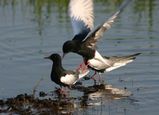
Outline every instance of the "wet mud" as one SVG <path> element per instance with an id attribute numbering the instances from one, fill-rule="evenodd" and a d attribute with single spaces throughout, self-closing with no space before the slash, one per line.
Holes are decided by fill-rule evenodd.
<path id="1" fill-rule="evenodd" d="M 65 95 L 61 94 L 57 91 L 58 89 L 55 90 L 51 92 L 45 92 L 41 91 L 39 92 L 35 92 L 39 95 L 27 94 L 20 94 L 15 97 L 13 97 L 5 99 L 1 99 L 0 102 L 0 113 L 7 114 L 18 114 L 22 115 L 29 114 L 41 114 L 39 115 L 46 114 L 61 114 L 68 115 L 73 113 L 76 111 L 81 111 L 89 107 L 91 107 L 99 105 L 104 102 L 100 100 L 103 98 L 105 99 L 103 100 L 109 100 L 126 98 L 132 95 L 131 92 L 127 91 L 126 89 L 122 89 L 114 88 L 110 85 L 106 85 L 102 84 L 103 85 L 98 85 L 90 86 L 86 87 L 78 85 L 73 87 L 70 91 L 71 93 L 71 90 L 75 90 L 79 91 L 83 93 L 83 95 L 78 97 L 73 97 L 70 95 Z"/>

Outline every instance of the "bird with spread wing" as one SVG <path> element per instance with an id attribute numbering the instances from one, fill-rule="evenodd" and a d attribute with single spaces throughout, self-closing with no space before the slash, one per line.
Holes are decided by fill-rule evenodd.
<path id="1" fill-rule="evenodd" d="M 111 28 L 112 25 L 115 20 L 123 10 L 128 4 L 131 0 L 125 0 L 121 5 L 117 11 L 109 18 L 100 25 L 97 28 L 93 29 L 94 25 L 94 19 L 93 4 L 93 0 L 70 0 L 69 5 L 69 15 L 71 19 L 73 30 L 74 32 L 74 36 L 72 40 L 66 41 L 63 45 L 63 58 L 67 53 L 71 52 L 76 53 L 82 56 L 84 60 L 85 67 L 87 67 L 87 66 L 95 71 L 95 75 L 97 71 L 98 72 L 110 71 L 126 65 L 127 64 L 133 61 L 139 53 L 134 54 L 125 56 L 113 56 L 109 57 L 103 56 L 97 51 L 96 44 L 107 30 Z"/>

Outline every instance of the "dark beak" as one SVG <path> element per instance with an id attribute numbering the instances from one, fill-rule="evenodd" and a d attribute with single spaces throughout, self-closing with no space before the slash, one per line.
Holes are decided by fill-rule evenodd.
<path id="1" fill-rule="evenodd" d="M 50 57 L 44 57 L 44 59 L 50 59 Z"/>

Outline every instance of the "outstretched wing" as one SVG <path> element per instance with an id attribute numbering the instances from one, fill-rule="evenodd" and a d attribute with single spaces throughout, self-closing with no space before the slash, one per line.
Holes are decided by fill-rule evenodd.
<path id="1" fill-rule="evenodd" d="M 123 4 L 122 4 L 117 12 L 114 13 L 116 14 L 114 14 L 107 20 L 105 22 L 99 26 L 93 31 L 89 33 L 86 37 L 84 41 L 83 41 L 85 46 L 90 48 L 95 49 L 96 45 L 96 42 L 103 36 L 104 32 L 108 30 L 110 28 L 111 28 L 112 25 L 115 20 L 118 16 L 128 4 L 131 0 L 125 0 Z"/>
<path id="2" fill-rule="evenodd" d="M 83 39 L 87 36 L 87 34 L 92 30 L 94 23 L 93 25 L 94 21 L 93 6 L 93 0 L 70 0 L 69 5 L 69 13 L 71 20 L 74 33 L 74 35 L 83 35 L 84 38 Z"/>

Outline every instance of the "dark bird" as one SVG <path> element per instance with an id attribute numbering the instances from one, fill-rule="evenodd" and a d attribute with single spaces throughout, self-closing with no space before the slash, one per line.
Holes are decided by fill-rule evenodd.
<path id="1" fill-rule="evenodd" d="M 93 30 L 92 31 L 93 25 L 94 16 L 93 11 L 93 0 L 70 0 L 69 7 L 69 12 L 72 23 L 73 29 L 75 34 L 73 39 L 65 42 L 63 45 L 63 58 L 67 53 L 71 52 L 76 53 L 82 56 L 84 60 L 85 65 L 86 65 L 90 68 L 98 72 L 110 71 L 125 65 L 133 61 L 137 55 L 141 54 L 139 53 L 137 53 L 132 55 L 124 56 L 120 57 L 116 56 L 109 57 L 103 56 L 97 51 L 96 46 L 97 41 L 103 36 L 104 32 L 108 30 L 112 25 L 114 21 L 117 17 L 123 10 L 131 0 L 126 0 L 120 7 L 118 11 L 114 14 L 107 20 L 95 29 Z"/>
<path id="2" fill-rule="evenodd" d="M 83 77 L 88 74 L 89 70 L 85 70 L 87 71 L 81 73 L 81 71 L 77 71 L 65 70 L 62 66 L 62 62 L 61 57 L 60 55 L 55 53 L 55 54 L 50 55 L 49 57 L 45 57 L 45 59 L 50 59 L 53 63 L 51 73 L 51 80 L 57 84 L 61 86 L 60 87 L 64 86 L 65 87 L 69 87 L 75 84 L 77 81 Z"/>

